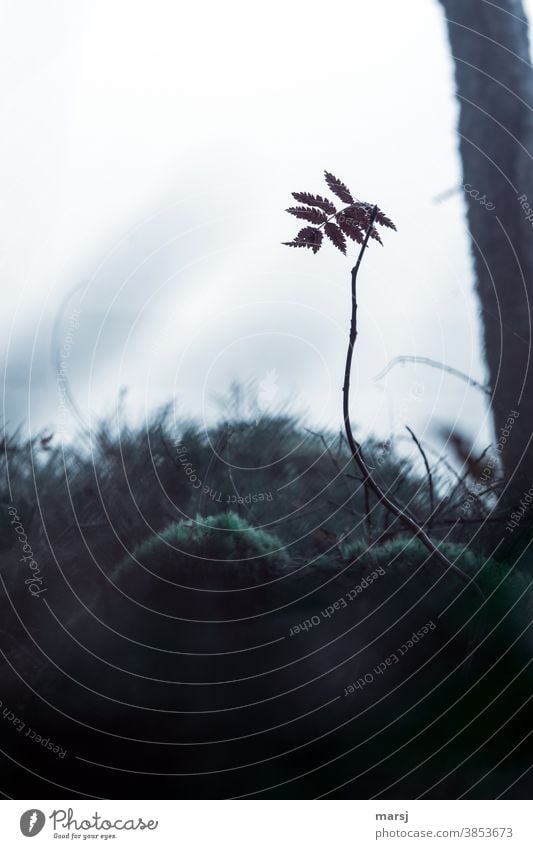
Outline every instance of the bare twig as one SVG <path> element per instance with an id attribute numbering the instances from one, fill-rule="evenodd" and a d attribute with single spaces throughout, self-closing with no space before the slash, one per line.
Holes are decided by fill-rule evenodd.
<path id="1" fill-rule="evenodd" d="M 436 195 L 432 198 L 432 202 L 437 205 L 442 203 L 462 190 L 462 185 L 457 185 L 447 189 Z"/>
<path id="2" fill-rule="evenodd" d="M 490 444 L 482 453 L 477 460 L 470 463 L 468 463 L 470 456 L 464 461 L 463 468 L 464 468 L 466 464 L 466 469 L 460 477 L 459 481 L 470 494 L 470 491 L 467 484 L 467 480 L 469 476 L 472 476 L 472 466 L 477 471 L 479 471 L 479 475 L 481 478 L 481 473 L 480 464 L 490 448 Z M 455 490 L 459 487 L 456 487 L 450 494 L 450 499 L 455 494 Z"/>
<path id="3" fill-rule="evenodd" d="M 460 485 L 464 489 L 466 496 L 474 495 L 467 486 L 465 477 L 461 477 L 444 455 L 431 446 L 427 441 L 419 440 L 425 449 L 433 454 L 437 459 L 437 464 L 442 464 L 452 476 L 456 479 L 457 483 L 450 493 L 440 500 L 435 509 L 435 518 L 439 515 L 442 509 L 448 505 L 451 498 L 457 491 Z M 398 439 L 402 440 L 410 438 L 399 435 Z"/>
<path id="4" fill-rule="evenodd" d="M 498 483 L 486 488 L 478 493 L 471 492 L 471 496 L 475 499 L 482 514 L 481 519 L 487 516 L 486 506 L 479 500 L 483 497 L 490 494 L 499 488 L 502 484 Z M 452 511 L 459 507 L 463 504 L 465 499 L 463 499 L 450 504 L 445 504 L 446 509 L 444 513 Z"/>
<path id="5" fill-rule="evenodd" d="M 351 298 L 352 302 L 351 321 L 348 349 L 346 359 L 343 392 L 343 416 L 346 435 L 353 459 L 365 481 L 383 506 L 393 515 L 404 522 L 414 535 L 419 538 L 429 552 L 448 570 L 454 571 L 464 581 L 478 592 L 484 601 L 484 596 L 478 584 L 472 579 L 455 564 L 450 562 L 442 552 L 433 542 L 426 532 L 408 512 L 400 507 L 390 499 L 373 478 L 366 464 L 360 444 L 356 441 L 352 431 L 349 408 L 350 379 L 353 353 L 357 335 L 357 311 L 356 288 L 357 276 L 364 253 L 367 247 L 371 232 L 378 213 L 378 207 L 374 206 L 368 228 L 355 265 L 351 272 Z"/>
<path id="6" fill-rule="evenodd" d="M 476 493 L 471 490 L 467 483 L 467 479 L 471 473 L 470 469 L 469 468 L 460 476 L 454 471 L 457 477 L 458 482 L 448 495 L 441 501 L 437 508 L 437 513 L 441 512 L 442 509 L 451 510 L 463 503 L 464 499 L 458 502 L 454 502 L 452 506 L 449 505 L 461 485 L 467 495 L 467 498 L 472 498 L 476 501 L 481 512 L 484 513 L 485 509 L 480 497 L 499 487 L 501 483 L 498 481 L 490 487 L 486 489 L 482 492 Z M 481 462 L 487 453 L 491 446 L 489 445 L 484 450 L 475 462 L 475 466 L 479 466 Z"/>
<path id="7" fill-rule="evenodd" d="M 430 511 L 426 523 L 428 529 L 428 533 L 431 533 L 431 527 L 435 509 L 434 502 L 434 492 L 432 475 L 430 466 L 425 452 L 420 442 L 410 427 L 406 425 L 406 429 L 410 434 L 422 457 L 425 465 L 427 475 L 430 506 Z"/>
<path id="8" fill-rule="evenodd" d="M 393 358 L 385 368 L 373 378 L 376 382 L 382 379 L 393 369 L 395 365 L 409 363 L 422 364 L 445 372 L 464 381 L 474 388 L 479 390 L 490 397 L 492 393 L 489 387 L 480 383 L 463 372 L 445 364 L 427 357 L 410 355 L 404 355 Z"/>

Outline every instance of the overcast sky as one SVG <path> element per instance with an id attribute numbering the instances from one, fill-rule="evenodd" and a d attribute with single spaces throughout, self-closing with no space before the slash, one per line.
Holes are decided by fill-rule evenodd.
<path id="1" fill-rule="evenodd" d="M 69 348 L 69 375 L 82 415 L 93 418 L 115 407 L 120 387 L 127 387 L 130 413 L 139 417 L 170 398 L 178 410 L 211 421 L 217 414 L 216 397 L 234 380 L 255 383 L 263 410 L 287 404 L 314 423 L 340 424 L 340 393 L 349 308 L 349 262 L 329 244 L 317 256 L 279 244 L 295 235 L 299 223 L 284 212 L 293 189 L 324 193 L 323 168 L 333 171 L 362 199 L 378 203 L 396 221 L 398 233 L 384 231 L 385 247 L 371 246 L 360 277 L 359 334 L 355 371 L 354 418 L 364 431 L 384 432 L 409 424 L 430 439 L 436 422 L 455 423 L 482 442 L 489 438 L 483 397 L 461 382 L 423 367 L 398 369 L 377 385 L 373 378 L 396 355 L 433 357 L 485 381 L 461 193 L 438 205 L 433 197 L 459 184 L 452 71 L 440 8 L 436 0 L 319 3 L 312 0 L 276 0 L 259 7 L 241 0 L 195 4 L 155 0 L 19 0 L 0 3 L 1 119 L 1 263 L 4 300 L 0 320 L 5 387 L 4 415 L 12 427 L 22 422 L 32 430 L 60 427 L 59 395 L 50 353 L 64 342 L 73 309 L 80 310 Z M 53 332 L 59 313 L 64 317 L 58 334 Z"/>

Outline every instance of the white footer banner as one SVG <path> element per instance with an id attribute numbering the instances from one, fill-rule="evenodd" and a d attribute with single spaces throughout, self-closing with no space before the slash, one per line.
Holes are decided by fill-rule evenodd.
<path id="1" fill-rule="evenodd" d="M 268 800 L 260 801 L 98 800 L 64 801 L 0 801 L 0 847 L 28 846 L 28 841 L 35 839 L 34 847 L 72 843 L 101 846 L 134 847 L 142 846 L 232 849 L 334 849 L 364 849 L 371 846 L 424 847 L 450 846 L 469 847 L 509 847 L 513 849 L 533 849 L 533 829 L 529 819 L 531 804 L 526 801 L 314 801 Z"/>

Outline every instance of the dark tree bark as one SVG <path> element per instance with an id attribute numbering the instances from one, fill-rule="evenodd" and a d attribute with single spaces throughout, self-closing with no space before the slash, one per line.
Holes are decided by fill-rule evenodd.
<path id="1" fill-rule="evenodd" d="M 533 307 L 533 73 L 531 69 L 527 21 L 521 0 L 440 0 L 445 13 L 454 65 L 459 111 L 459 144 L 477 290 L 492 397 L 496 442 L 503 436 L 506 440 L 501 455 L 508 483 L 507 500 L 513 504 L 533 482 L 533 357 L 531 353 L 531 322 Z M 518 410 L 519 416 L 506 437 L 508 417 Z"/>

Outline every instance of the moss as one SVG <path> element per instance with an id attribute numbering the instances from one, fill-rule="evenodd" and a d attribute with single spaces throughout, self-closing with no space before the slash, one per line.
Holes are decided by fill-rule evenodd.
<path id="1" fill-rule="evenodd" d="M 133 557 L 144 566 L 158 573 L 194 573 L 206 574 L 235 572 L 240 571 L 260 575 L 285 567 L 289 561 L 283 545 L 277 536 L 264 530 L 254 528 L 234 511 L 206 517 L 197 515 L 195 519 L 171 524 L 159 534 L 148 539 L 134 550 Z"/>
<path id="2" fill-rule="evenodd" d="M 507 646 L 522 629 L 524 621 L 530 620 L 533 613 L 532 593 L 529 587 L 529 579 L 524 569 L 515 564 L 496 561 L 473 552 L 464 545 L 440 542 L 439 546 L 450 562 L 461 569 L 468 577 L 474 578 L 485 597 L 485 603 L 480 606 L 480 597 L 471 590 L 465 590 L 465 581 L 454 571 L 444 574 L 442 565 L 429 555 L 423 544 L 417 539 L 398 538 L 381 545 L 367 546 L 360 540 L 342 549 L 345 565 L 355 561 L 354 566 L 366 572 L 382 567 L 386 573 L 376 585 L 376 590 L 383 598 L 395 591 L 401 592 L 401 604 L 405 608 L 414 601 L 418 611 L 426 610 L 430 615 L 447 610 L 446 621 L 441 618 L 441 624 L 449 628 L 451 634 L 474 616 L 472 622 L 479 621 L 479 627 L 485 635 L 494 628 L 493 638 L 487 645 L 487 652 L 494 651 L 494 644 Z"/>
<path id="3" fill-rule="evenodd" d="M 396 538 L 383 544 L 377 544 L 370 547 L 361 540 L 357 540 L 352 544 L 345 546 L 342 552 L 345 563 L 355 560 L 372 569 L 382 567 L 403 573 L 417 569 L 424 564 L 433 569 L 435 565 L 433 559 L 419 539 Z M 471 577 L 479 573 L 476 580 L 487 594 L 491 592 L 503 581 L 509 584 L 523 584 L 522 575 L 511 573 L 508 565 L 489 558 L 485 558 L 473 552 L 466 546 L 459 543 L 445 543 L 434 540 L 449 561 Z M 442 567 L 438 563 L 436 567 L 442 572 Z"/>

